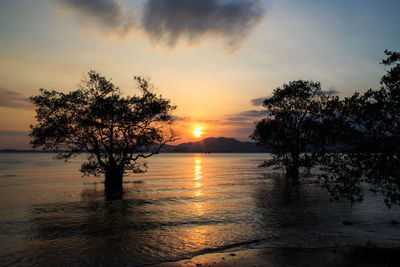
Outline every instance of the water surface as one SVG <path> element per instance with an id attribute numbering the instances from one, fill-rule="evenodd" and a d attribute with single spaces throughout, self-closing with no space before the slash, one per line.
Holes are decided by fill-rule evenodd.
<path id="1" fill-rule="evenodd" d="M 284 175 L 277 171 L 260 169 L 256 166 L 271 155 L 267 154 L 160 154 L 149 159 L 149 171 L 144 174 L 130 174 L 125 179 L 123 200 L 105 201 L 103 190 L 102 177 L 82 177 L 78 171 L 83 156 L 69 163 L 53 160 L 54 154 L 4 153 L 0 155 L 0 263 L 7 265 L 120 265 L 139 266 L 166 261 L 176 260 L 214 251 L 235 250 L 252 247 L 322 247 L 352 244 L 364 244 L 369 241 L 388 246 L 400 244 L 400 226 L 389 223 L 393 220 L 400 221 L 399 208 L 388 210 L 379 196 L 368 195 L 364 203 L 351 206 L 348 202 L 330 202 L 327 193 L 321 190 L 312 178 L 304 178 L 299 188 L 286 182 Z M 342 221 L 351 221 L 353 225 L 344 225 Z"/>

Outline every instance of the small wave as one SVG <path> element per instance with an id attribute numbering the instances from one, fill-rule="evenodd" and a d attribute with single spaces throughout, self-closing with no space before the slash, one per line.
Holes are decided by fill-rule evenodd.
<path id="1" fill-rule="evenodd" d="M 239 248 L 251 245 L 255 245 L 259 243 L 263 242 L 268 239 L 264 238 L 266 239 L 258 239 L 240 242 L 235 243 L 221 246 L 212 248 L 207 248 L 200 250 L 197 251 L 186 256 L 181 257 L 173 259 L 169 259 L 152 263 L 153 266 L 153 264 L 157 264 L 169 262 L 177 262 L 183 260 L 190 259 L 197 256 L 213 253 L 224 251 L 227 251 L 231 249 Z"/>
<path id="2" fill-rule="evenodd" d="M 197 252 L 196 256 L 199 255 L 216 252 L 223 251 L 235 248 L 243 247 L 251 245 L 257 245 L 257 244 L 265 242 L 269 240 L 269 238 L 260 238 L 262 239 L 257 239 L 245 241 L 238 242 L 221 246 L 219 247 L 213 248 L 209 248 L 203 249 Z"/>
<path id="3" fill-rule="evenodd" d="M 141 184 L 145 182 L 140 180 L 136 180 L 134 181 L 123 181 L 124 184 Z"/>
<path id="4" fill-rule="evenodd" d="M 17 175 L 9 174 L 5 174 L 7 175 L 1 175 L 0 178 L 12 178 L 17 177 Z"/>
<path id="5" fill-rule="evenodd" d="M 269 248 L 274 249 L 299 249 L 297 248 L 306 249 L 329 249 L 341 247 L 353 247 L 360 244 L 354 243 L 346 243 L 339 245 L 331 246 L 333 245 L 321 246 L 303 246 L 299 247 L 295 246 L 286 246 L 270 245 L 269 240 L 270 242 L 271 238 L 260 238 L 262 239 L 257 239 L 239 242 L 225 245 L 213 248 L 206 248 L 190 254 L 190 255 L 174 259 L 163 261 L 157 262 L 156 264 L 167 262 L 176 262 L 191 259 L 191 258 L 203 255 L 222 252 L 235 252 L 250 249 L 265 249 Z"/>
<path id="6" fill-rule="evenodd" d="M 193 191 L 193 188 L 186 188 L 176 187 L 173 187 L 169 188 L 155 188 L 144 190 L 147 192 L 155 192 L 172 191 Z"/>
<path id="7" fill-rule="evenodd" d="M 104 182 L 84 182 L 83 185 L 91 185 L 104 184 Z"/>

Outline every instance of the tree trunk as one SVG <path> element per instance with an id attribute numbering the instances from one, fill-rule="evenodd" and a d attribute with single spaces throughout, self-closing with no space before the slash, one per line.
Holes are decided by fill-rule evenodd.
<path id="1" fill-rule="evenodd" d="M 287 170 L 287 174 L 288 178 L 292 178 L 294 182 L 298 182 L 299 176 L 299 166 L 291 165 L 293 166 L 289 166 Z"/>
<path id="2" fill-rule="evenodd" d="M 105 193 L 107 198 L 120 198 L 122 197 L 123 187 L 123 170 L 118 168 L 108 168 L 110 169 L 106 170 L 105 177 Z"/>
<path id="3" fill-rule="evenodd" d="M 291 155 L 292 159 L 292 161 L 291 165 L 287 167 L 287 174 L 286 172 L 287 177 L 292 179 L 293 180 L 293 184 L 298 184 L 299 182 L 299 166 L 300 168 L 299 159 L 299 154 L 294 153 L 294 154 Z"/>

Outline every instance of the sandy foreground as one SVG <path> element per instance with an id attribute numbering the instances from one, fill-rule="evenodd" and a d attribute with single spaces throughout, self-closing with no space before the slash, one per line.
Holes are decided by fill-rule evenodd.
<path id="1" fill-rule="evenodd" d="M 249 249 L 238 251 L 212 253 L 201 255 L 188 259 L 172 262 L 161 263 L 153 266 L 162 267 L 195 266 L 217 266 L 221 267 L 230 266 L 317 266 L 391 266 L 391 264 L 384 263 L 374 260 L 370 261 L 359 257 L 354 257 L 352 253 L 353 247 L 341 247 L 339 248 L 273 248 Z"/>

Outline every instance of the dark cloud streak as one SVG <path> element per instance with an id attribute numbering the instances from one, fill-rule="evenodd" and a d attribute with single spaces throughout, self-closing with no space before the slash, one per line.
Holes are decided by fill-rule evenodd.
<path id="1" fill-rule="evenodd" d="M 263 103 L 266 98 L 265 97 L 261 97 L 259 98 L 251 99 L 251 101 L 252 105 L 256 106 L 260 106 L 264 104 Z"/>
<path id="2" fill-rule="evenodd" d="M 8 130 L 0 130 L 0 136 L 22 136 L 27 137 L 29 136 L 29 132 L 22 131 Z"/>
<path id="3" fill-rule="evenodd" d="M 206 35 L 211 35 L 217 37 L 221 37 L 227 40 L 230 46 L 237 46 L 249 33 L 252 28 L 259 23 L 264 15 L 264 11 L 257 0 L 230 1 L 210 0 L 192 1 L 194 0 L 149 0 L 146 4 L 142 21 L 142 27 L 154 41 L 162 41 L 171 47 L 175 45 L 180 38 L 185 37 L 190 41 L 196 41 Z"/>
<path id="4" fill-rule="evenodd" d="M 248 121 L 251 119 L 267 116 L 267 111 L 265 110 L 248 110 L 250 111 L 246 111 L 239 113 L 227 118 L 228 121 L 236 121 L 234 122 L 241 121 Z"/>
<path id="5" fill-rule="evenodd" d="M 61 0 L 66 6 L 79 12 L 83 15 L 89 16 L 108 26 L 113 27 L 120 25 L 123 16 L 122 7 L 117 2 L 106 0 Z"/>
<path id="6" fill-rule="evenodd" d="M 264 10 L 259 0 L 149 0 L 144 3 L 141 16 L 134 17 L 134 4 L 127 6 L 123 5 L 117 0 L 57 0 L 63 7 L 77 15 L 82 21 L 93 23 L 105 30 L 115 32 L 123 35 L 135 29 L 145 32 L 154 42 L 164 44 L 170 47 L 174 47 L 176 43 L 182 39 L 187 40 L 189 43 L 202 40 L 207 37 L 211 37 L 225 40 L 230 49 L 238 48 L 242 42 L 256 25 L 260 22 L 264 15 Z"/>
<path id="7" fill-rule="evenodd" d="M 248 110 L 250 111 L 246 111 L 239 113 L 239 115 L 247 117 L 255 117 L 266 116 L 267 113 L 266 110 Z"/>
<path id="8" fill-rule="evenodd" d="M 59 0 L 64 6 L 71 10 L 79 15 L 82 19 L 87 20 L 89 19 L 99 24 L 104 27 L 108 30 L 112 30 L 124 34 L 131 30 L 134 26 L 133 15 L 132 11 L 120 5 L 119 1 L 111 0 Z"/>
<path id="9" fill-rule="evenodd" d="M 17 92 L 1 87 L 0 88 L 0 107 L 22 108 L 25 109 L 33 109 L 33 106 L 25 96 Z"/>

